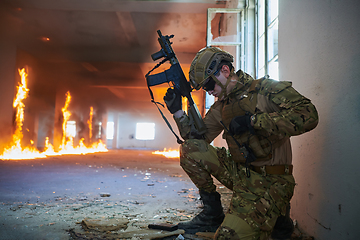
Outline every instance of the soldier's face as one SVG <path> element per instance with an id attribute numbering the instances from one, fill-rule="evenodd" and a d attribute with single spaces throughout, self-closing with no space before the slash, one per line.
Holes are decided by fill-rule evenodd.
<path id="1" fill-rule="evenodd" d="M 213 97 L 218 97 L 220 94 L 222 89 L 221 88 L 218 84 L 215 84 L 214 89 L 210 91 L 208 91 L 209 94 L 215 96 Z"/>
<path id="2" fill-rule="evenodd" d="M 218 76 L 215 76 L 219 82 L 225 85 L 227 81 L 227 79 L 230 73 L 230 70 L 228 66 L 224 65 L 220 71 Z M 209 94 L 214 96 L 217 97 L 219 96 L 222 90 L 222 89 L 216 82 L 214 89 L 212 91 L 208 91 Z M 224 98 L 224 97 L 225 96 L 221 97 Z M 221 100 L 223 99 L 218 99 Z"/>

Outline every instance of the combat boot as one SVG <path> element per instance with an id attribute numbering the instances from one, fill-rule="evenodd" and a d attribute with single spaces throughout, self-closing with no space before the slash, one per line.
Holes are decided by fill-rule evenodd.
<path id="1" fill-rule="evenodd" d="M 294 225 L 292 220 L 290 217 L 290 204 L 288 204 L 286 210 L 286 212 L 285 216 L 282 216 L 282 215 L 278 217 L 276 223 L 272 232 L 271 237 L 274 240 L 286 240 L 291 239 L 291 236 L 294 231 Z"/>
<path id="2" fill-rule="evenodd" d="M 203 204 L 203 210 L 190 221 L 178 223 L 178 228 L 185 230 L 186 233 L 193 234 L 197 232 L 215 232 L 220 225 L 223 221 L 225 216 L 223 210 L 221 202 L 221 196 L 218 192 L 214 192 L 210 193 L 200 190 L 200 198 Z"/>

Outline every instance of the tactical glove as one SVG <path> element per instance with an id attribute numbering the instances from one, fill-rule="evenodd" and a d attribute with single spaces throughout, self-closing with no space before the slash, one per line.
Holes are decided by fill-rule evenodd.
<path id="1" fill-rule="evenodd" d="M 242 134 L 247 131 L 250 131 L 253 135 L 254 131 L 254 130 L 252 126 L 251 125 L 251 115 L 246 114 L 246 115 L 234 117 L 231 121 L 229 127 L 230 133 L 234 135 L 238 135 Z"/>
<path id="2" fill-rule="evenodd" d="M 173 114 L 179 110 L 183 109 L 182 108 L 182 102 L 181 95 L 180 91 L 176 88 L 168 88 L 168 89 L 163 99 L 164 99 L 166 105 L 169 111 Z"/>

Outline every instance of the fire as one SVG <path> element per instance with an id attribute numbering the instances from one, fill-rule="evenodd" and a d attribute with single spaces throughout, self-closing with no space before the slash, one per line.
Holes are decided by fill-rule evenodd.
<path id="1" fill-rule="evenodd" d="M 54 151 L 54 147 L 52 145 L 49 141 L 49 139 L 50 138 L 46 137 L 45 144 L 45 151 L 42 153 L 47 156 L 52 156 L 57 155 L 59 154 Z"/>
<path id="2" fill-rule="evenodd" d="M 17 87 L 17 92 L 16 97 L 13 103 L 13 108 L 17 109 L 16 110 L 16 127 L 15 132 L 13 135 L 13 142 L 18 145 L 22 145 L 20 143 L 23 137 L 22 129 L 24 118 L 24 111 L 25 105 L 23 102 L 27 97 L 29 90 L 27 87 L 27 73 L 26 73 L 24 68 L 20 70 L 19 69 L 19 74 L 21 77 L 21 81 Z"/>
<path id="3" fill-rule="evenodd" d="M 170 150 L 172 149 L 166 150 L 168 149 L 164 148 L 164 151 L 155 151 L 151 153 L 153 154 L 162 155 L 168 158 L 178 158 L 180 157 L 179 152 L 178 150 Z"/>
<path id="4" fill-rule="evenodd" d="M 29 90 L 27 87 L 27 78 L 28 74 L 26 72 L 24 68 L 18 70 L 21 77 L 21 81 L 17 87 L 17 93 L 13 103 L 13 108 L 15 108 L 16 114 L 16 124 L 14 133 L 12 137 L 12 141 L 9 148 L 5 148 L 2 155 L 0 157 L 2 159 L 30 159 L 46 157 L 40 154 L 40 152 L 35 149 L 30 147 L 24 148 L 22 147 L 21 143 L 23 136 L 22 128 L 24 120 L 24 114 L 25 104 L 22 102 L 27 98 Z"/>
<path id="5" fill-rule="evenodd" d="M 83 141 L 85 140 L 80 138 L 79 145 L 75 147 L 74 148 L 73 139 L 72 137 L 69 137 L 69 139 L 66 143 L 65 147 L 58 152 L 60 155 L 79 154 L 86 154 L 98 152 L 106 152 L 108 151 L 105 145 L 105 144 L 102 143 L 101 140 L 97 143 L 92 144 L 90 147 L 86 147 Z"/>
<path id="6" fill-rule="evenodd" d="M 108 151 L 105 145 L 100 141 L 96 143 L 94 143 L 89 147 L 85 146 L 84 142 L 84 138 L 80 139 L 79 144 L 78 146 L 74 146 L 74 140 L 72 136 L 69 136 L 67 140 L 66 132 L 67 133 L 66 129 L 67 123 L 70 118 L 71 114 L 68 110 L 69 105 L 71 100 L 71 96 L 69 91 L 66 94 L 66 99 L 64 107 L 62 109 L 63 114 L 62 135 L 62 143 L 60 147 L 59 146 L 59 151 L 54 154 L 60 155 L 77 154 L 86 154 L 98 152 L 106 152 Z M 90 129 L 92 129 L 92 125 L 93 107 L 91 107 L 90 110 L 90 119 L 88 120 L 89 128 Z M 53 149 L 51 144 L 50 143 L 48 144 L 49 148 L 49 149 Z"/>
<path id="7" fill-rule="evenodd" d="M 16 127 L 9 147 L 4 149 L 2 155 L 0 155 L 0 159 L 7 160 L 33 159 L 38 158 L 45 158 L 48 156 L 71 154 L 85 154 L 99 152 L 106 152 L 108 151 L 105 144 L 100 141 L 95 143 L 88 147 L 83 143 L 84 139 L 81 139 L 78 146 L 74 147 L 73 138 L 70 136 L 67 141 L 66 134 L 66 126 L 71 114 L 71 113 L 68 109 L 71 99 L 70 91 L 66 93 L 66 98 L 65 105 L 62 109 L 63 115 L 63 120 L 62 127 L 63 133 L 61 145 L 58 152 L 55 152 L 53 147 L 46 136 L 45 144 L 45 148 L 44 152 L 40 152 L 33 147 L 22 148 L 21 142 L 23 139 L 23 134 L 22 129 L 24 121 L 24 114 L 25 104 L 22 102 L 27 98 L 29 90 L 27 87 L 27 74 L 24 68 L 18 71 L 21 77 L 21 81 L 17 87 L 17 93 L 12 106 L 16 109 Z M 92 125 L 93 107 L 90 108 L 90 118 L 88 122 L 90 131 L 89 137 L 92 138 Z M 33 145 L 34 141 L 30 139 L 30 144 Z"/>
<path id="8" fill-rule="evenodd" d="M 71 115 L 71 114 L 67 109 L 71 100 L 71 96 L 69 90 L 66 94 L 66 98 L 65 105 L 62 109 L 63 116 L 62 131 L 63 129 L 62 139 L 62 143 L 60 147 L 58 148 L 63 149 L 65 148 L 67 144 L 66 137 L 66 126 L 69 119 Z"/>
<path id="9" fill-rule="evenodd" d="M 91 105 L 90 109 L 89 120 L 87 122 L 89 126 L 89 139 L 91 143 L 92 135 L 92 122 L 93 112 L 93 108 Z"/>

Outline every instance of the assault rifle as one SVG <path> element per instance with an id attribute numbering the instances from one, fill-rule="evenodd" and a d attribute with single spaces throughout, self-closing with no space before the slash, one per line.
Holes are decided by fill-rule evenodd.
<path id="1" fill-rule="evenodd" d="M 145 75 L 150 94 L 154 103 L 157 104 L 154 100 L 154 98 L 150 87 L 166 83 L 172 84 L 173 87 L 178 89 L 183 97 L 187 97 L 189 106 L 188 115 L 191 121 L 193 122 L 198 134 L 203 135 L 206 131 L 206 127 L 204 123 L 197 107 L 192 98 L 191 93 L 192 89 L 183 72 L 179 62 L 171 46 L 172 42 L 169 40 L 174 37 L 174 35 L 168 36 L 169 35 L 163 36 L 160 30 L 157 31 L 159 36 L 158 41 L 161 47 L 161 50 L 151 55 L 153 61 L 163 58 L 163 60 L 159 63 L 151 70 Z M 171 66 L 169 69 L 157 74 L 150 75 L 151 72 L 165 62 L 170 61 Z M 174 133 L 178 140 L 178 144 L 182 142 L 174 132 L 166 119 L 159 108 L 158 108 L 164 119 L 168 125 L 171 131 Z"/>

